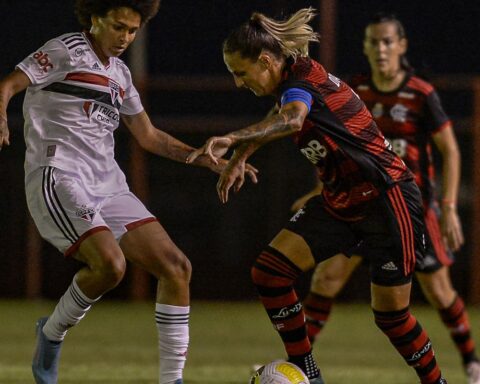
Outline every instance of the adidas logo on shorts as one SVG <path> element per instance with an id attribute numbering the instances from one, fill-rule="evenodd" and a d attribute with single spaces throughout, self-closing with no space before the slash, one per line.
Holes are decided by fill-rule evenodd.
<path id="1" fill-rule="evenodd" d="M 386 270 L 395 271 L 393 270 L 398 270 L 398 268 L 393 262 L 389 262 L 385 264 L 381 267 L 381 269 Z"/>

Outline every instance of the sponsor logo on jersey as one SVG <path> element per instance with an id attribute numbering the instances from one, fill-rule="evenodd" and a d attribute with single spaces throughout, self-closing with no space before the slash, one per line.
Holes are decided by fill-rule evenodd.
<path id="1" fill-rule="evenodd" d="M 404 123 L 407 120 L 408 108 L 401 104 L 396 104 L 390 109 L 390 114 L 393 120 L 396 122 Z"/>
<path id="2" fill-rule="evenodd" d="M 87 221 L 92 222 L 95 215 L 96 214 L 95 209 L 87 207 L 86 205 L 82 205 L 81 207 L 77 208 L 76 212 L 76 216 L 82 219 Z"/>
<path id="3" fill-rule="evenodd" d="M 399 98 L 412 99 L 416 98 L 414 93 L 404 92 L 399 92 L 398 95 Z"/>
<path id="4" fill-rule="evenodd" d="M 93 118 L 100 122 L 111 125 L 114 125 L 114 122 L 117 123 L 121 120 L 118 112 L 105 106 L 94 103 L 90 101 L 85 101 L 83 107 L 83 109 L 89 119 Z"/>
<path id="5" fill-rule="evenodd" d="M 324 158 L 327 156 L 328 152 L 325 146 L 322 145 L 319 141 L 315 140 L 312 140 L 307 144 L 308 145 L 300 150 L 303 155 L 310 161 L 314 164 L 317 164 L 319 160 Z"/>
<path id="6" fill-rule="evenodd" d="M 90 51 L 90 48 L 86 48 L 78 47 L 80 48 L 76 48 L 74 52 L 75 56 L 79 57 L 80 56 L 84 55 L 86 53 L 84 52 Z"/>
<path id="7" fill-rule="evenodd" d="M 50 61 L 48 54 L 41 52 L 43 51 L 39 51 L 34 54 L 33 55 L 34 60 L 35 59 L 42 70 L 42 71 L 46 73 L 49 69 L 53 68 L 53 66 Z"/>

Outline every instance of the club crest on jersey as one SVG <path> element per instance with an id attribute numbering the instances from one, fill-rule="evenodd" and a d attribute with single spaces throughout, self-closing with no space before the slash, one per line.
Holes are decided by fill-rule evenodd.
<path id="1" fill-rule="evenodd" d="M 120 85 L 112 80 L 110 78 L 109 80 L 109 85 L 112 102 L 113 105 L 115 105 L 119 97 L 120 93 Z"/>
<path id="2" fill-rule="evenodd" d="M 87 207 L 86 205 L 82 205 L 81 207 L 77 208 L 76 212 L 76 216 L 82 219 L 87 221 L 92 222 L 95 215 L 96 214 L 95 209 Z"/>
<path id="3" fill-rule="evenodd" d="M 399 122 L 403 123 L 407 120 L 408 108 L 401 104 L 396 104 L 390 109 L 390 114 L 392 118 L 395 122 Z"/>

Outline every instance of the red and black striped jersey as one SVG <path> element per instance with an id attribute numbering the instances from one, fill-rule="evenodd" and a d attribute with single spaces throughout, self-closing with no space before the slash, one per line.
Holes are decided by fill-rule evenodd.
<path id="1" fill-rule="evenodd" d="M 323 184 L 323 195 L 327 209 L 339 218 L 350 220 L 361 218 L 367 208 L 367 202 L 372 200 L 392 185 L 400 181 L 412 179 L 413 176 L 404 163 L 393 151 L 391 145 L 387 142 L 377 126 L 366 106 L 347 84 L 329 73 L 317 62 L 309 58 L 298 58 L 295 62 L 287 67 L 281 87 L 281 94 L 292 88 L 300 88 L 312 94 L 311 109 L 301 129 L 294 138 L 301 152 L 317 167 L 320 180 Z"/>
<path id="2" fill-rule="evenodd" d="M 397 90 L 390 92 L 381 92 L 374 85 L 369 76 L 357 76 L 351 81 L 352 86 L 371 112 L 380 129 L 392 145 L 395 152 L 399 155 L 414 174 L 416 182 L 421 190 L 424 201 L 427 205 L 434 198 L 435 190 L 435 181 L 431 142 L 431 136 L 451 124 L 449 119 L 442 107 L 439 96 L 432 85 L 416 76 L 409 74 Z"/>

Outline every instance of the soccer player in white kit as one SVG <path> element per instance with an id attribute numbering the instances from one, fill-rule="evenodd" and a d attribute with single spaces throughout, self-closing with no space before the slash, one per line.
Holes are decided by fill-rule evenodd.
<path id="1" fill-rule="evenodd" d="M 25 166 L 26 195 L 29 209 L 41 236 L 66 254 L 86 264 L 78 272 L 51 315 L 37 321 L 37 345 L 32 365 L 35 383 L 53 384 L 58 382 L 58 366 L 61 347 L 68 328 L 78 323 L 97 300 L 121 281 L 125 273 L 126 259 L 148 271 L 159 280 L 155 312 L 159 338 L 160 368 L 160 384 L 181 383 L 188 344 L 190 262 L 172 241 L 158 221 L 129 190 L 123 173 L 114 159 L 114 144 L 113 131 L 119 126 L 120 117 L 144 150 L 184 163 L 192 148 L 153 126 L 144 110 L 127 66 L 118 58 L 134 39 L 137 32 L 158 10 L 160 0 L 77 0 L 75 6 L 78 19 L 85 29 L 83 33 L 69 33 L 51 40 L 21 62 L 16 69 L 0 82 L 0 146 L 10 145 L 6 110 L 11 97 L 27 88 L 24 105 L 26 153 Z M 226 164 L 215 165 L 204 156 L 195 163 L 219 173 Z M 255 183 L 256 170 L 252 167 L 246 171 Z"/>

